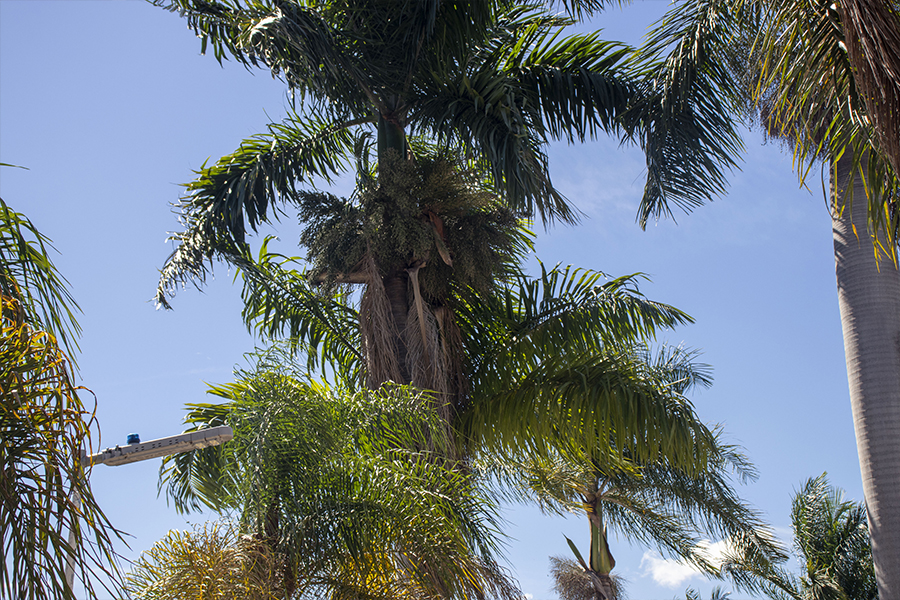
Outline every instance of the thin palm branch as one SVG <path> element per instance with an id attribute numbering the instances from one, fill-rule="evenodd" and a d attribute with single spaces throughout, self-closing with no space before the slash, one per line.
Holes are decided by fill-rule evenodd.
<path id="1" fill-rule="evenodd" d="M 305 272 L 290 268 L 298 260 L 267 252 L 267 239 L 263 244 L 256 260 L 250 260 L 247 256 L 232 260 L 244 281 L 242 296 L 244 303 L 243 315 L 245 323 L 273 342 L 284 338 L 294 351 L 307 355 L 307 370 L 312 372 L 324 367 L 336 369 L 341 381 L 350 382 L 362 382 L 363 358 L 360 348 L 359 313 L 348 302 L 350 294 L 340 289 L 335 292 L 313 288 Z"/>

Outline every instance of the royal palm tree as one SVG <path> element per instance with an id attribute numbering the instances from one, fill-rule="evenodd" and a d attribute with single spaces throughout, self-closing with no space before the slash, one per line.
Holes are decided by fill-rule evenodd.
<path id="1" fill-rule="evenodd" d="M 111 538 L 115 533 L 90 491 L 84 454 L 89 450 L 94 417 L 81 398 L 91 392 L 73 383 L 71 352 L 79 329 L 73 315 L 77 309 L 66 283 L 51 261 L 51 242 L 25 217 L 0 200 L 0 403 L 0 569 L 0 595 L 10 598 L 49 599 L 75 599 L 75 593 L 65 575 L 67 563 L 74 569 L 88 594 L 94 594 L 93 574 L 106 573 L 113 588 L 117 580 Z"/>
<path id="2" fill-rule="evenodd" d="M 723 540 L 753 556 L 762 555 L 773 561 L 783 558 L 772 535 L 756 513 L 741 501 L 732 484 L 733 475 L 743 482 L 755 478 L 756 472 L 738 448 L 724 443 L 718 430 L 706 461 L 700 469 L 688 472 L 662 457 L 651 461 L 636 460 L 627 454 L 620 460 L 579 462 L 557 456 L 548 458 L 528 456 L 504 465 L 506 478 L 548 512 L 562 514 L 566 512 L 585 515 L 591 537 L 586 560 L 572 540 L 567 539 L 581 569 L 563 559 L 555 562 L 558 589 L 577 597 L 577 590 L 592 600 L 616 600 L 619 595 L 612 571 L 616 564 L 608 539 L 608 529 L 632 542 L 655 547 L 664 554 L 689 563 L 711 576 L 720 576 L 718 560 L 707 552 L 712 540 Z M 632 350 L 643 354 L 641 362 L 650 377 L 657 378 L 661 385 L 674 387 L 681 394 L 693 385 L 710 385 L 708 366 L 693 362 L 697 353 L 680 348 L 663 346 L 653 358 L 646 347 Z"/>
<path id="3" fill-rule="evenodd" d="M 882 1 L 870 3 L 784 0 L 741 2 L 712 0 L 698 3 L 667 16 L 647 48 L 657 52 L 679 39 L 679 48 L 696 49 L 694 61 L 671 61 L 671 71 L 689 80 L 693 72 L 712 74 L 719 92 L 733 99 L 736 111 L 750 106 L 768 133 L 791 144 L 803 175 L 820 160 L 830 169 L 831 203 L 837 280 L 851 400 L 880 596 L 896 600 L 900 594 L 900 510 L 894 500 L 900 496 L 900 380 L 896 340 L 900 335 L 900 273 L 897 269 L 898 213 L 894 202 L 898 181 L 892 162 L 896 160 L 896 137 L 892 123 L 892 74 L 898 18 L 895 7 Z M 873 49 L 884 48 L 883 58 Z"/>

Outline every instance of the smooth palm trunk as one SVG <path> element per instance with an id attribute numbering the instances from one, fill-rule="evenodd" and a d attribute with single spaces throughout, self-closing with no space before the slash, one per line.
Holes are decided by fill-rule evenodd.
<path id="1" fill-rule="evenodd" d="M 861 178 L 857 175 L 853 179 L 853 208 L 833 219 L 833 229 L 838 293 L 853 416 L 880 600 L 900 600 L 900 274 L 888 258 L 876 263 L 874 248 L 866 226 L 866 197 Z M 841 159 L 832 175 L 833 196 L 836 206 L 840 206 L 851 177 L 851 165 L 847 157 Z"/>
<path id="2" fill-rule="evenodd" d="M 602 506 L 594 490 L 585 503 L 585 509 L 588 515 L 591 545 L 589 564 L 596 600 L 616 600 L 615 591 L 610 574 L 615 565 L 615 561 L 610 551 L 603 519 Z"/>

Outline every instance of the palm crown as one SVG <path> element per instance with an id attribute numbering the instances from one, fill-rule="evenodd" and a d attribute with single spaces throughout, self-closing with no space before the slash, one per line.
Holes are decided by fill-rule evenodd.
<path id="1" fill-rule="evenodd" d="M 523 217 L 537 213 L 545 222 L 576 220 L 576 212 L 550 182 L 545 146 L 552 139 L 582 140 L 602 132 L 614 132 L 638 143 L 646 150 L 648 172 L 645 200 L 655 202 L 670 199 L 688 206 L 723 189 L 723 167 L 732 166 L 729 151 L 740 145 L 713 93 L 687 97 L 680 81 L 653 81 L 659 62 L 636 63 L 628 46 L 600 40 L 596 34 L 565 35 L 563 28 L 574 19 L 548 13 L 544 2 L 516 3 L 493 0 L 466 3 L 347 0 L 328 2 L 197 2 L 190 0 L 158 0 L 158 4 L 185 16 L 189 24 L 220 61 L 232 57 L 248 67 L 264 66 L 287 83 L 296 112 L 264 134 L 245 140 L 237 151 L 200 170 L 180 205 L 186 230 L 174 236 L 177 247 L 163 270 L 157 297 L 164 306 L 177 284 L 205 276 L 204 258 L 233 256 L 244 246 L 246 231 L 269 219 L 276 203 L 295 203 L 298 186 L 310 185 L 316 176 L 329 181 L 356 162 L 360 176 L 368 175 L 370 154 L 375 153 L 380 168 L 389 149 L 410 160 L 421 158 L 421 142 L 451 150 L 481 171 L 507 207 Z M 565 2 L 568 14 L 578 16 L 598 10 L 603 2 Z"/>

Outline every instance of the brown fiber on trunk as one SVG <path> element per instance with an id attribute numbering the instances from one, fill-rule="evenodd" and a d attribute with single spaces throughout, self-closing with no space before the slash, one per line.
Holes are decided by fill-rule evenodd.
<path id="1" fill-rule="evenodd" d="M 384 290 L 388 300 L 395 333 L 397 355 L 400 374 L 403 379 L 400 383 L 407 384 L 411 381 L 410 372 L 407 363 L 407 345 L 403 335 L 407 328 L 407 317 L 409 309 L 408 288 L 408 278 L 405 272 L 395 272 L 383 277 Z"/>

